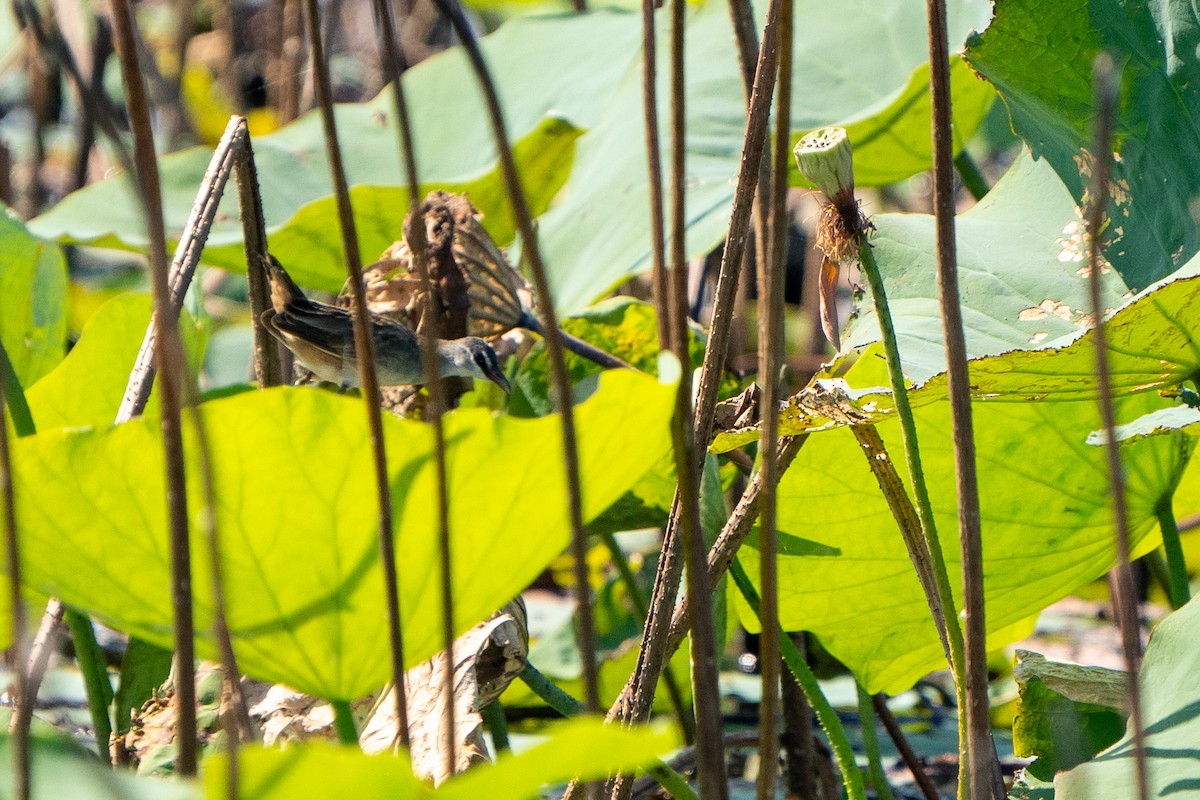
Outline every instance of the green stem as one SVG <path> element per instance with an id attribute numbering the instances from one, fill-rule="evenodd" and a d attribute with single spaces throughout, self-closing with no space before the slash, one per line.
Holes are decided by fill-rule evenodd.
<path id="1" fill-rule="evenodd" d="M 878 800 L 895 800 L 892 793 L 883 769 L 876 727 L 873 700 L 856 678 L 856 686 L 858 698 L 858 705 L 864 748 L 868 761 L 868 768 L 872 784 Z"/>
<path id="2" fill-rule="evenodd" d="M 1166 559 L 1168 578 L 1167 588 L 1170 602 L 1173 609 L 1179 609 L 1190 600 L 1190 588 L 1187 567 L 1173 510 L 1173 497 L 1167 496 L 1157 504 L 1156 513 L 1160 527 Z"/>
<path id="3" fill-rule="evenodd" d="M 566 717 L 576 716 L 583 712 L 583 704 L 560 688 L 531 664 L 527 662 L 524 668 L 518 677 L 540 698 L 556 711 Z"/>
<path id="4" fill-rule="evenodd" d="M 35 426 L 21 385 L 5 349 L 0 344 L 0 387 L 2 387 L 9 413 L 12 417 L 14 429 L 18 437 L 24 437 L 35 433 Z"/>
<path id="5" fill-rule="evenodd" d="M 330 701 L 334 714 L 334 725 L 340 744 L 358 746 L 358 733 L 352 708 L 349 702 L 344 700 Z"/>
<path id="6" fill-rule="evenodd" d="M 90 618 L 85 614 L 67 607 L 64 616 L 69 627 L 74 646 L 76 659 L 84 681 L 86 698 L 100 756 L 111 763 L 110 746 L 113 725 L 108 711 L 114 695 L 103 653 L 96 639 Z"/>
<path id="7" fill-rule="evenodd" d="M 625 585 L 635 612 L 643 623 L 648 613 L 647 602 L 626 555 L 620 547 L 611 531 L 601 531 L 598 535 L 607 548 L 620 577 Z"/>
<path id="8" fill-rule="evenodd" d="M 664 762 L 660 763 L 647 769 L 647 773 L 653 776 L 659 783 L 675 800 L 699 800 L 698 796 L 683 776 Z"/>
<path id="9" fill-rule="evenodd" d="M 943 621 L 951 670 L 954 678 L 956 699 L 959 710 L 960 763 L 968 764 L 965 750 L 967 738 L 965 711 L 967 702 L 964 671 L 964 645 L 948 574 L 933 515 L 931 503 L 921 463 L 915 420 L 907 392 L 908 386 L 903 375 L 898 346 L 882 276 L 871 246 L 864 235 L 860 240 L 859 255 L 862 272 L 868 282 L 880 328 L 890 383 L 901 428 L 906 463 L 911 477 L 921 529 L 933 568 L 934 580 L 944 613 Z"/>
<path id="10" fill-rule="evenodd" d="M 506 720 L 503 707 L 499 700 L 494 700 L 483 708 L 481 714 L 484 723 L 491 735 L 496 755 L 511 752 Z"/>
<path id="11" fill-rule="evenodd" d="M 989 190 L 986 180 L 969 154 L 964 148 L 955 158 L 953 162 L 956 169 L 964 186 L 977 201 L 983 198 Z"/>
<path id="12" fill-rule="evenodd" d="M 785 663 L 796 679 L 813 709 L 822 728 L 825 732 L 843 778 L 848 800 L 865 800 L 866 794 L 862 775 L 856 764 L 855 756 L 844 729 L 834 710 L 825 697 L 816 678 L 789 637 L 785 635 L 780 638 L 781 654 Z M 760 604 L 759 595 L 739 561 L 735 558 L 728 567 L 730 575 L 750 607 L 757 616 Z"/>

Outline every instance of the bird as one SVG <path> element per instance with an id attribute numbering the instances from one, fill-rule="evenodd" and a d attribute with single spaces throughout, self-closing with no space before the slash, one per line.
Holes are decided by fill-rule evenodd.
<path id="1" fill-rule="evenodd" d="M 297 360 L 321 379 L 338 385 L 341 391 L 360 384 L 351 311 L 309 299 L 275 258 L 269 255 L 265 259 L 270 286 L 272 306 L 261 314 L 260 319 L 265 328 L 294 354 Z M 376 370 L 380 386 L 421 385 L 426 379 L 422 358 L 421 339 L 415 332 L 391 319 L 368 311 L 368 319 L 375 348 Z M 486 341 L 476 336 L 436 341 L 438 373 L 441 377 L 457 376 L 491 380 L 507 393 L 512 389 L 500 366 L 496 353 Z"/>

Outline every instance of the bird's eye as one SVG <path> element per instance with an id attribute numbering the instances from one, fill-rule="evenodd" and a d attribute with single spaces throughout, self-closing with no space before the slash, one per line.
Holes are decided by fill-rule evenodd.
<path id="1" fill-rule="evenodd" d="M 489 366 L 486 356 L 480 352 L 473 353 L 473 359 L 478 366 L 483 370 L 487 370 Z"/>

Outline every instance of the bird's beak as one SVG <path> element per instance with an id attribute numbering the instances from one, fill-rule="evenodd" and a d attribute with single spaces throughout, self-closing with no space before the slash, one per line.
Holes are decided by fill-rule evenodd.
<path id="1" fill-rule="evenodd" d="M 505 376 L 498 368 L 486 367 L 484 371 L 485 376 L 504 390 L 506 394 L 511 392 L 511 385 Z"/>

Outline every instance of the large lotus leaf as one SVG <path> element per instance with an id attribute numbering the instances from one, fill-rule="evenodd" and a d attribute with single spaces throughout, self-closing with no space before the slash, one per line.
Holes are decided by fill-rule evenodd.
<path id="1" fill-rule="evenodd" d="M 971 372 L 971 391 L 976 398 L 1003 401 L 1094 398 L 1096 360 L 1085 246 L 1079 234 L 1079 215 L 1069 194 L 1046 160 L 1035 160 L 1023 153 L 987 196 L 956 219 L 961 305 Z M 1174 273 L 1134 297 L 1115 270 L 1102 273 L 1102 297 L 1108 317 L 1107 329 L 1113 388 L 1120 393 L 1168 389 L 1200 374 L 1200 344 L 1194 332 L 1200 325 L 1200 258 L 1194 258 Z M 911 396 L 914 403 L 936 402 L 946 397 L 945 355 L 935 274 L 935 234 L 932 216 L 916 214 L 880 214 L 872 219 L 878 230 L 871 242 L 884 279 L 906 379 L 917 387 Z M 888 392 L 877 388 L 887 383 L 878 325 L 871 303 L 863 302 L 847 324 L 846 351 L 858 351 L 858 359 L 844 374 L 856 405 L 865 410 L 888 411 L 894 407 Z M 784 413 L 785 430 L 815 428 L 820 419 L 802 418 L 799 426 Z M 719 443 L 722 447 L 749 440 L 756 430 L 748 430 Z"/>
<path id="2" fill-rule="evenodd" d="M 1073 199 L 1048 163 L 1023 153 L 983 200 L 956 218 L 961 307 L 972 372 L 972 391 L 978 396 L 1010 395 L 1025 400 L 1052 395 L 1091 396 L 1094 355 L 1084 329 L 1091 321 L 1087 273 L 1080 264 L 1085 254 L 1075 233 L 1079 218 Z M 920 388 L 911 397 L 916 404 L 945 398 L 945 357 L 936 279 L 934 218 L 920 214 L 881 214 L 874 217 L 873 251 L 884 279 L 906 380 Z M 858 360 L 844 373 L 854 405 L 864 412 L 890 411 L 894 407 L 888 392 L 879 388 L 888 384 L 877 320 L 871 302 L 863 300 L 847 324 L 844 351 L 858 351 Z M 1154 331 L 1146 330 L 1144 354 L 1116 352 L 1114 358 L 1137 360 L 1142 371 L 1118 375 L 1122 388 L 1162 383 L 1162 358 L 1179 359 L 1182 350 L 1175 343 L 1188 340 L 1187 325 L 1172 325 L 1170 313 L 1157 313 Z M 1118 273 L 1104 273 L 1103 298 L 1107 308 L 1119 308 L 1127 303 L 1128 292 Z M 785 410 L 780 422 L 795 431 L 820 427 L 821 419 L 789 419 L 790 410 Z M 757 432 L 753 428 L 719 440 L 720 447 L 749 440 Z M 1130 336 L 1140 336 L 1140 321 L 1131 320 Z M 1185 303 L 1188 291 L 1181 286 L 1176 306 Z M 1175 369 L 1168 382 L 1178 382 L 1181 370 Z M 1171 345 L 1158 342 L 1168 332 Z"/>
<path id="3" fill-rule="evenodd" d="M 241 668 L 248 674 L 330 699 L 349 699 L 372 691 L 390 677 L 382 577 L 379 568 L 370 449 L 361 402 L 318 390 L 287 387 L 213 401 L 202 406 L 214 468 L 217 528 L 222 541 L 229 623 Z M 30 585 L 152 643 L 170 644 L 171 626 L 161 436 L 153 421 L 137 420 L 110 429 L 44 433 L 15 443 L 14 460 L 25 575 Z M 456 631 L 471 626 L 520 591 L 563 548 L 569 538 L 558 418 L 518 420 L 479 410 L 458 411 L 446 417 Z M 596 395 L 576 408 L 585 517 L 593 518 L 630 487 L 669 447 L 668 424 L 674 390 L 631 371 L 603 375 Z M 406 659 L 411 665 L 440 648 L 441 631 L 431 435 L 427 425 L 389 418 L 384 419 L 395 513 Z M 194 583 L 201 654 L 214 658 L 208 561 L 197 555 Z M 189 500 L 195 554 L 206 552 L 200 526 L 202 495 L 189 425 Z"/>
<path id="4" fill-rule="evenodd" d="M 114 421 L 151 317 L 152 299 L 145 293 L 126 293 L 109 300 L 89 318 L 78 341 L 67 356 L 55 369 L 28 389 L 26 396 L 38 430 L 45 431 L 66 427 L 105 426 Z M 181 313 L 180 328 L 190 362 L 194 364 L 201 362 L 206 341 L 205 328 L 184 309 Z M 151 403 L 157 403 L 157 394 L 151 394 Z"/>
<path id="5" fill-rule="evenodd" d="M 1150 798 L 1177 798 L 1194 797 L 1200 787 L 1200 751 L 1196 744 L 1200 737 L 1200 694 L 1196 677 L 1200 664 L 1196 638 L 1200 623 L 1200 601 L 1193 600 L 1161 622 L 1152 634 L 1139 676 L 1146 739 L 1145 743 Z M 1083 800 L 1096 797 L 1138 797 L 1134 750 L 1130 733 L 1123 738 L 1089 762 L 1055 777 L 1055 797 L 1061 800 Z"/>
<path id="6" fill-rule="evenodd" d="M 1091 319 L 1087 277 L 1081 263 L 1084 252 L 1072 234 L 1079 219 L 1074 201 L 1046 161 L 1033 159 L 1025 152 L 983 200 L 955 219 L 961 302 L 968 354 L 972 358 L 1049 347 L 1076 338 Z M 885 282 L 906 378 L 919 386 L 945 370 L 945 356 L 936 283 L 936 243 L 933 217 L 921 214 L 879 214 L 872 219 L 878 230 L 871 242 Z M 846 377 L 857 388 L 886 384 L 886 378 L 867 377 L 865 373 L 877 373 L 879 327 L 869 300 L 848 323 L 847 349 L 872 345 Z M 1119 307 L 1127 288 L 1115 272 L 1104 274 L 1105 307 Z"/>
<path id="7" fill-rule="evenodd" d="M 956 218 L 964 326 L 971 363 L 971 391 L 976 397 L 1000 400 L 1076 399 L 1095 398 L 1095 341 L 1084 246 L 1075 232 L 1078 218 L 1068 193 L 1046 163 L 1023 156 L 980 204 Z M 1166 389 L 1200 374 L 1200 344 L 1194 332 L 1200 325 L 1200 258 L 1194 258 L 1170 275 L 1133 297 L 1116 271 L 1102 273 L 1113 389 L 1120 393 Z M 875 251 L 886 285 L 906 378 L 918 385 L 913 402 L 931 402 L 946 396 L 945 358 L 935 280 L 933 219 L 929 216 L 884 214 L 876 217 Z M 871 343 L 866 354 L 880 354 L 878 326 L 872 309 L 864 307 L 850 325 L 849 343 L 853 348 Z M 862 357 L 845 376 L 854 386 L 867 387 L 883 381 L 878 358 Z"/>
<path id="8" fill-rule="evenodd" d="M 989 395 L 1021 390 L 1021 400 L 1052 393 L 1062 403 L 974 403 L 980 481 L 989 633 L 994 645 L 1010 640 L 1011 626 L 1104 572 L 1112 561 L 1112 525 L 1103 452 L 1084 443 L 1099 424 L 1091 392 L 1053 392 L 1095 369 L 1087 338 L 1068 349 L 1087 323 L 1087 277 L 1080 269 L 1074 202 L 1047 164 L 1024 157 L 980 204 L 958 218 L 958 239 L 965 327 L 971 357 L 1017 351 L 973 363 L 972 386 L 982 393 L 989 363 L 1001 383 Z M 925 603 L 889 512 L 848 431 L 840 430 L 811 438 L 781 485 L 780 530 L 841 550 L 834 555 L 781 558 L 781 613 L 790 625 L 811 630 L 874 689 L 899 690 L 944 660 Z M 934 277 L 932 219 L 916 215 L 880 215 L 875 250 L 888 287 L 907 378 L 924 383 L 945 370 Z M 1139 550 L 1157 545 L 1152 529 L 1155 504 L 1172 492 L 1191 451 L 1190 437 L 1179 434 L 1144 440 L 1123 450 L 1130 481 L 1130 518 Z M 917 391 L 921 449 L 953 585 L 959 586 L 953 461 L 944 386 Z M 1189 324 L 1171 320 L 1187 306 L 1189 279 L 1172 282 L 1182 296 L 1160 306 L 1157 293 L 1145 302 L 1156 309 L 1154 331 L 1144 319 L 1131 323 L 1128 334 L 1150 355 L 1142 357 L 1143 374 L 1160 375 L 1174 343 L 1190 341 Z M 885 380 L 877 342 L 871 346 L 845 376 L 856 387 L 878 386 Z M 1122 422 L 1175 403 L 1146 392 L 1121 401 Z M 879 338 L 874 315 L 865 310 L 852 326 L 850 344 L 865 344 Z M 1105 304 L 1117 308 L 1127 290 L 1116 271 L 1105 275 Z M 903 463 L 895 419 L 878 425 L 896 461 Z M 1115 358 L 1135 357 L 1122 337 Z M 1022 375 L 1016 370 L 1027 360 L 1038 364 Z"/>
<path id="9" fill-rule="evenodd" d="M 779 530 L 826 547 L 824 553 L 780 557 L 780 614 L 788 630 L 810 630 L 873 691 L 900 692 L 930 670 L 946 664 L 925 600 L 890 512 L 851 432 L 841 429 L 810 437 L 779 486 Z M 1098 427 L 1099 415 L 1095 402 L 975 403 L 974 412 L 982 521 L 987 623 L 992 647 L 1012 641 L 1014 626 L 1081 585 L 1103 574 L 1114 561 L 1113 524 L 1104 450 L 1085 444 L 1086 435 Z M 1129 518 L 1135 553 L 1145 552 L 1160 542 L 1154 524 L 1156 503 L 1172 491 L 1190 452 L 1191 437 L 1179 435 L 1144 439 L 1123 449 L 1128 485 Z M 921 453 L 952 586 L 961 593 L 953 453 L 948 404 L 940 402 L 916 408 Z M 1129 420 L 1170 402 L 1150 393 L 1122 399 L 1119 418 Z M 897 421 L 893 417 L 877 426 L 907 485 Z M 757 551 L 742 548 L 748 573 L 757 575 Z"/>
<path id="10" fill-rule="evenodd" d="M 0 339 L 22 386 L 28 387 L 62 360 L 65 348 L 67 275 L 65 261 L 58 247 L 32 236 L 22 223 L 0 207 Z M 8 12 L 0 12 L 0 19 L 7 19 Z"/>
<path id="11" fill-rule="evenodd" d="M 1200 249 L 1200 235 L 1192 213 L 1200 187 L 1200 27 L 1195 4 L 1144 0 L 999 0 L 991 27 L 969 43 L 965 58 L 993 84 L 1008 107 L 1014 129 L 1039 156 L 1048 159 L 1076 198 L 1082 198 L 1093 169 L 1092 123 L 1096 114 L 1091 84 L 1092 60 L 1102 48 L 1114 53 L 1123 71 L 1115 144 L 1119 159 L 1114 165 L 1109 197 L 1115 239 L 1107 255 L 1130 287 L 1139 290 L 1171 273 Z"/>
<path id="12" fill-rule="evenodd" d="M 517 755 L 502 756 L 497 763 L 480 766 L 452 778 L 435 790 L 414 776 L 407 759 L 390 756 L 368 756 L 355 749 L 316 743 L 283 751 L 277 749 L 249 748 L 239 754 L 240 790 L 244 796 L 265 800 L 300 797 L 353 797 L 359 800 L 458 800 L 486 797 L 492 800 L 521 800 L 538 795 L 541 788 L 578 777 L 585 780 L 646 766 L 676 745 L 676 737 L 665 727 L 626 728 L 605 724 L 599 719 L 582 718 L 556 726 L 549 739 Z M 208 762 L 205 775 L 206 796 L 216 799 L 226 797 L 227 761 L 223 753 Z"/>
<path id="13" fill-rule="evenodd" d="M 1172 389 L 1186 380 L 1200 377 L 1200 344 L 1195 333 L 1200 322 L 1200 257 L 1195 257 L 1169 278 L 1147 289 L 1110 317 L 1106 326 L 1112 389 L 1117 393 Z M 971 363 L 971 388 L 978 397 L 1017 400 L 1096 398 L 1096 333 L 1090 329 L 1035 351 L 1020 350 Z M 919 395 L 943 396 L 946 390 L 946 375 L 938 375 L 923 387 Z"/>
<path id="14" fill-rule="evenodd" d="M 843 124 L 849 128 L 855 149 L 855 177 L 862 186 L 894 181 L 929 168 L 929 109 L 926 83 L 925 17 L 918 6 L 896 0 L 877 2 L 866 0 L 833 5 L 801 0 L 796 15 L 795 64 L 792 122 L 794 136 L 824 125 Z M 539 241 L 552 270 L 550 276 L 556 304 L 568 313 L 578 311 L 611 286 L 651 267 L 650 225 L 640 69 L 631 65 L 597 125 L 580 138 L 577 159 L 563 200 L 540 219 Z M 701 255 L 719 243 L 726 232 L 746 122 L 745 105 L 727 6 L 709 2 L 692 16 L 687 29 L 687 142 L 686 187 L 687 253 Z M 992 90 L 959 66 L 954 68 L 955 129 L 965 137 L 975 130 L 992 99 Z M 971 28 L 986 24 L 989 4 L 966 0 L 950 4 L 950 41 L 957 47 Z M 669 97 L 663 77 L 668 74 L 665 40 L 660 48 L 660 138 L 666 163 L 669 146 Z M 799 186 L 801 177 L 793 165 L 791 180 Z"/>
<path id="15" fill-rule="evenodd" d="M 577 312 L 615 283 L 649 267 L 648 204 L 641 103 L 640 17 L 637 13 L 604 12 L 515 20 L 484 40 L 485 51 L 500 92 L 510 135 L 519 140 L 519 167 L 535 213 L 541 213 L 566 179 L 560 207 L 542 217 L 539 230 L 557 303 L 564 312 Z M 929 145 L 923 13 L 902 0 L 832 7 L 807 0 L 798 10 L 793 126 L 795 134 L 838 121 L 850 126 L 859 155 L 860 183 L 892 181 L 928 168 Z M 692 256 L 710 249 L 724 234 L 745 124 L 745 105 L 726 7 L 712 2 L 693 14 L 688 24 L 688 251 Z M 485 214 L 485 223 L 502 244 L 512 239 L 512 225 L 495 169 L 495 150 L 477 88 L 460 52 L 450 50 L 405 73 L 405 88 L 416 126 L 418 164 L 424 187 L 464 190 Z M 302 284 L 334 290 L 345 280 L 317 116 L 311 115 L 254 143 L 273 249 Z M 363 253 L 376 253 L 398 236 L 407 200 L 387 95 L 368 103 L 339 108 L 339 130 L 344 143 Z M 138 247 L 144 242 L 141 221 L 120 178 L 78 192 L 35 222 L 38 232 L 66 240 Z M 169 224 L 180 230 L 209 156 L 196 150 L 163 159 Z M 982 118 L 994 91 L 955 62 L 956 133 L 968 137 Z M 235 205 L 229 199 L 204 257 L 211 264 L 241 268 Z M 987 20 L 988 4 L 979 0 L 957 0 L 951 10 L 951 38 L 956 45 Z M 589 131 L 572 167 L 579 131 Z M 662 92 L 660 120 L 667 120 L 668 95 Z M 666 46 L 658 73 L 666 75 Z M 665 9 L 658 29 L 667 30 Z"/>
<path id="16" fill-rule="evenodd" d="M 566 176 L 579 130 L 593 125 L 641 39 L 636 15 L 600 13 L 514 21 L 483 40 L 484 53 L 502 98 L 509 135 L 515 141 L 524 187 L 535 213 L 544 210 Z M 436 188 L 467 193 L 486 215 L 487 228 L 502 242 L 512 238 L 513 226 L 496 165 L 496 149 L 480 92 L 460 48 L 429 58 L 404 74 L 405 90 L 413 127 L 422 194 Z M 253 145 L 272 250 L 302 284 L 337 292 L 346 278 L 319 115 L 314 111 L 274 133 L 254 138 Z M 361 250 L 368 259 L 401 237 L 401 222 L 408 206 L 405 172 L 401 164 L 391 96 L 386 91 L 368 103 L 338 105 L 337 122 L 354 203 Z M 41 236 L 138 249 L 145 247 L 144 225 L 124 176 L 83 188 L 31 223 Z M 211 153 L 203 147 L 164 157 L 161 162 L 167 229 L 177 238 L 186 220 Z M 207 263 L 239 270 L 245 269 L 235 193 L 230 186 L 203 257 Z"/>

